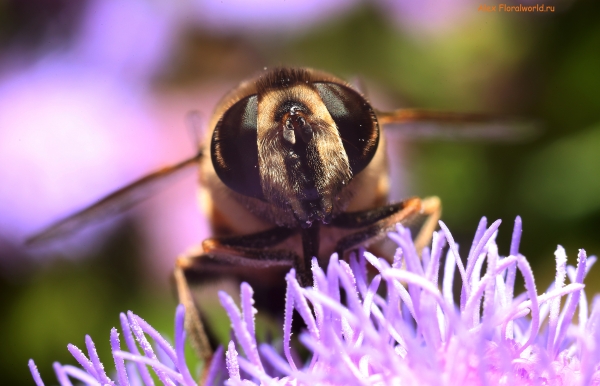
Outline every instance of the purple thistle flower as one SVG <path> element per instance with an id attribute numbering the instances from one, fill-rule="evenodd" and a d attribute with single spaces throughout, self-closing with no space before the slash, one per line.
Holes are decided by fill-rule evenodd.
<path id="1" fill-rule="evenodd" d="M 556 252 L 556 280 L 545 293 L 538 294 L 529 262 L 518 251 L 521 235 L 521 218 L 515 221 L 509 256 L 500 256 L 495 240 L 500 222 L 495 222 L 488 229 L 485 217 L 480 223 L 464 266 L 453 238 L 443 222 L 440 231 L 434 233 L 432 247 L 424 249 L 419 258 L 408 229 L 398 225 L 397 231 L 388 234 L 399 246 L 392 264 L 363 250 L 351 257 L 348 263 L 333 255 L 325 271 L 314 258 L 312 264 L 313 288 L 300 288 L 293 269 L 288 275 L 282 347 L 256 343 L 252 289 L 246 282 L 241 285 L 241 311 L 227 293 L 218 294 L 231 320 L 235 341 L 230 342 L 225 353 L 219 347 L 207 373 L 206 384 L 213 385 L 226 378 L 225 385 L 364 385 L 514 385 L 600 385 L 600 294 L 593 299 L 590 313 L 582 281 L 596 260 L 579 250 L 577 267 L 568 266 L 564 249 L 559 246 Z M 88 356 L 72 345 L 68 348 L 84 370 L 68 365 L 54 364 L 60 385 L 71 385 L 69 377 L 90 385 L 153 384 L 149 370 L 165 385 L 196 385 L 182 356 L 185 333 L 183 327 L 184 308 L 179 306 L 176 317 L 175 349 L 142 319 L 131 313 L 121 316 L 128 352 L 121 351 L 116 330 L 111 331 L 111 343 L 116 369 L 115 381 L 107 377 L 90 338 L 86 338 Z M 300 363 L 291 346 L 291 322 L 294 308 L 304 321 L 308 329 L 299 336 L 299 341 L 313 353 L 307 363 Z M 518 270 L 525 279 L 525 292 L 515 296 L 515 279 Z M 455 301 L 452 291 L 456 267 L 462 282 L 459 298 Z M 34 363 L 30 361 L 30 368 L 37 386 L 43 385 Z M 368 264 L 376 270 L 375 276 L 368 274 Z M 578 323 L 572 320 L 578 308 Z"/>
<path id="2" fill-rule="evenodd" d="M 179 304 L 175 318 L 175 348 L 171 344 L 143 319 L 131 312 L 120 315 L 122 328 L 127 351 L 121 349 L 119 335 L 116 328 L 111 329 L 110 340 L 115 366 L 115 374 L 112 379 L 108 377 L 96 352 L 95 345 L 90 337 L 86 336 L 87 355 L 74 345 L 68 345 L 68 349 L 83 369 L 68 365 L 62 365 L 57 362 L 53 364 L 60 386 L 72 386 L 71 378 L 85 385 L 135 386 L 140 385 L 153 386 L 154 382 L 150 372 L 151 370 L 163 385 L 173 385 L 196 386 L 197 382 L 192 377 L 185 361 L 184 352 L 185 337 L 184 324 L 185 311 L 183 306 Z M 34 361 L 30 359 L 29 367 L 37 386 L 44 386 Z M 139 352 L 138 346 L 142 348 L 143 354 Z M 222 355 L 222 351 L 217 351 L 216 355 Z"/>
<path id="3" fill-rule="evenodd" d="M 460 257 L 458 247 L 445 224 L 440 221 L 441 231 L 435 232 L 431 249 L 424 249 L 420 258 L 412 241 L 410 231 L 400 225 L 388 236 L 399 245 L 393 264 L 364 251 L 350 258 L 349 264 L 332 255 L 325 273 L 314 258 L 312 265 L 314 288 L 300 288 L 293 270 L 288 274 L 282 355 L 270 346 L 260 346 L 260 358 L 278 371 L 278 375 L 262 371 L 266 366 L 256 362 L 255 343 L 246 341 L 254 326 L 239 321 L 254 318 L 243 308 L 242 315 L 229 296 L 221 292 L 221 300 L 232 320 L 232 327 L 245 355 L 238 355 L 234 341 L 230 342 L 227 352 L 230 385 L 255 384 L 275 385 L 306 384 L 346 385 L 350 384 L 481 385 L 507 384 L 530 385 L 600 385 L 600 295 L 595 298 L 589 316 L 583 280 L 596 258 L 587 258 L 584 250 L 579 251 L 577 268 L 568 266 L 564 249 L 559 246 L 556 253 L 557 274 L 555 283 L 544 294 L 538 295 L 529 262 L 518 251 L 521 235 L 521 218 L 516 218 L 509 256 L 500 256 L 495 240 L 500 220 L 488 226 L 485 217 L 480 223 L 464 266 Z M 304 320 L 308 330 L 298 338 L 312 353 L 312 358 L 304 365 L 294 362 L 291 352 L 291 316 L 295 308 Z M 514 282 L 518 270 L 525 279 L 525 292 L 515 297 Z M 462 282 L 460 297 L 456 303 L 452 291 L 456 267 Z M 374 267 L 378 273 L 371 278 L 367 273 L 366 265 Z M 579 306 L 579 322 L 575 324 L 572 317 Z M 345 294 L 345 303 L 340 303 L 340 288 Z M 562 296 L 568 296 L 564 308 L 560 308 Z M 377 289 L 385 284 L 385 298 Z M 440 267 L 444 251 L 446 251 L 445 266 Z M 567 272 L 572 283 L 564 285 Z M 240 378 L 240 369 L 249 376 Z"/>

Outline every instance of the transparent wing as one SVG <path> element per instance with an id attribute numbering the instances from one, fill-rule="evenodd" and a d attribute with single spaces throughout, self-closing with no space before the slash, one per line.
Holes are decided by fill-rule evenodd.
<path id="1" fill-rule="evenodd" d="M 390 135 L 408 139 L 422 139 L 467 140 L 511 142 L 520 142 L 530 140 L 536 137 L 540 132 L 539 127 L 534 122 L 514 119 L 509 119 L 494 115 L 478 113 L 464 113 L 428 110 L 414 109 L 400 109 L 390 112 L 376 112 L 380 124 L 386 129 L 386 133 Z"/>
<path id="2" fill-rule="evenodd" d="M 68 236 L 89 225 L 111 217 L 122 212 L 153 195 L 173 181 L 185 175 L 185 172 L 192 170 L 191 166 L 196 166 L 202 155 L 201 151 L 195 156 L 177 164 L 166 167 L 143 177 L 103 198 L 90 206 L 79 211 L 51 225 L 40 232 L 31 236 L 25 241 L 26 245 L 32 246 L 39 245 Z"/>

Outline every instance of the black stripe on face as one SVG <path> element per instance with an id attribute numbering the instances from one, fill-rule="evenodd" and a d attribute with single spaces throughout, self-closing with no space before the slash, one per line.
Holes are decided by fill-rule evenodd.
<path id="1" fill-rule="evenodd" d="M 257 129 L 258 99 L 256 95 L 252 95 L 237 102 L 226 111 L 214 131 L 211 143 L 211 157 L 216 174 L 226 186 L 240 194 L 247 196 L 264 199 L 260 181 L 259 167 L 258 162 Z"/>
<path id="2" fill-rule="evenodd" d="M 288 180 L 291 184 L 297 200 L 299 201 L 304 213 L 295 213 L 304 221 L 322 220 L 324 215 L 322 202 L 323 198 L 317 188 L 317 184 L 315 180 L 317 176 L 316 169 L 323 168 L 314 144 L 309 143 L 307 144 L 302 141 L 298 141 L 293 145 L 288 145 L 284 160 Z"/>
<path id="3" fill-rule="evenodd" d="M 360 94 L 348 87 L 333 83 L 313 83 L 314 86 L 334 121 L 336 125 L 349 161 L 350 167 L 353 175 L 357 174 L 367 166 L 374 156 L 379 142 L 379 128 L 377 120 L 372 108 L 369 104 Z"/>

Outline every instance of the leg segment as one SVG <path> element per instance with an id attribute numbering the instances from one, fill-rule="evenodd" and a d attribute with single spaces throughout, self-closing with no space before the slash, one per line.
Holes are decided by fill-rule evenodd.
<path id="1" fill-rule="evenodd" d="M 345 251 L 362 244 L 369 244 L 385 237 L 388 231 L 392 231 L 398 222 L 412 228 L 416 227 L 419 231 L 414 243 L 418 251 L 429 242 L 432 233 L 436 226 L 441 213 L 441 206 L 440 201 L 437 197 L 425 198 L 427 199 L 412 198 L 399 203 L 386 206 L 367 211 L 350 213 L 346 213 L 336 218 L 336 222 L 331 225 L 341 228 L 354 229 L 361 229 L 344 237 L 337 243 L 336 250 L 341 257 Z"/>
<path id="2" fill-rule="evenodd" d="M 421 216 L 427 216 L 419 232 L 415 238 L 414 243 L 416 248 L 419 252 L 430 243 L 432 235 L 436 227 L 441 216 L 441 201 L 437 196 L 424 198 L 421 203 Z"/>
<path id="3" fill-rule="evenodd" d="M 293 265 L 299 264 L 299 256 L 293 252 L 284 249 L 278 250 L 270 248 L 280 243 L 292 235 L 294 231 L 284 228 L 276 228 L 267 231 L 245 236 L 209 239 L 204 241 L 202 246 L 203 252 L 197 251 L 192 251 L 178 258 L 174 274 L 179 300 L 186 310 L 185 328 L 198 355 L 208 361 L 212 356 L 212 349 L 197 305 L 190 287 L 191 284 L 200 283 L 224 276 L 233 276 L 251 279 L 256 268 L 274 268 L 276 272 L 278 267 L 287 269 Z M 269 280 L 266 277 L 258 279 Z"/>
<path id="4" fill-rule="evenodd" d="M 311 261 L 313 257 L 318 257 L 320 236 L 319 234 L 320 228 L 320 223 L 314 221 L 311 227 L 302 230 L 303 263 L 303 265 L 297 267 L 299 284 L 304 287 L 312 284 L 312 276 L 310 275 L 311 269 Z"/>
<path id="5" fill-rule="evenodd" d="M 185 272 L 188 262 L 185 257 L 180 257 L 177 261 L 174 276 L 179 302 L 185 306 L 185 327 L 191 343 L 199 357 L 207 362 L 211 360 L 212 356 L 212 350 L 207 336 L 191 291 L 185 276 Z"/>
<path id="6" fill-rule="evenodd" d="M 261 232 L 247 235 L 215 238 L 206 239 L 202 244 L 205 252 L 211 251 L 220 247 L 239 248 L 267 248 L 278 244 L 285 240 L 294 234 L 296 230 L 280 227 L 278 227 Z"/>

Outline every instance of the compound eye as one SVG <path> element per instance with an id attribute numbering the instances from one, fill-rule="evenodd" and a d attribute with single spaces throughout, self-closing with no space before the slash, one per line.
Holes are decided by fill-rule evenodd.
<path id="1" fill-rule="evenodd" d="M 261 186 L 258 162 L 257 131 L 257 114 L 258 100 L 256 95 L 252 95 L 237 102 L 226 111 L 214 130 L 211 145 L 211 156 L 214 168 L 218 176 L 227 187 L 243 195 L 257 198 L 264 199 Z"/>
<path id="2" fill-rule="evenodd" d="M 337 126 L 345 150 L 348 158 L 353 175 L 355 175 L 364 169 L 372 159 L 377 149 L 379 138 L 379 127 L 376 116 L 371 106 L 359 93 L 348 87 L 339 84 L 327 82 L 328 83 L 313 83 L 322 100 Z"/>

